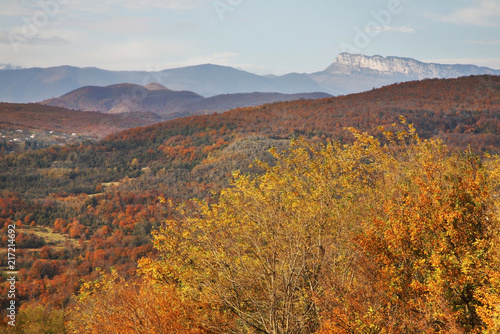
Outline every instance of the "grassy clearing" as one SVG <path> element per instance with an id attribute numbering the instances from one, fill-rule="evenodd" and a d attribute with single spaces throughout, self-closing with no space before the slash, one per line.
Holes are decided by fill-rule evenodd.
<path id="1" fill-rule="evenodd" d="M 66 235 L 62 234 L 58 232 L 54 232 L 51 228 L 45 227 L 25 227 L 18 229 L 18 233 L 24 232 L 26 234 L 31 233 L 36 235 L 44 239 L 47 245 L 51 246 L 54 250 L 59 250 L 64 248 L 67 241 L 75 245 L 79 244 L 76 239 L 73 239 Z"/>

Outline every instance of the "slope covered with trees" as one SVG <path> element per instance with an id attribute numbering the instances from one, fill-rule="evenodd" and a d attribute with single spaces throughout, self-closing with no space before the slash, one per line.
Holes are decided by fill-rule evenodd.
<path id="1" fill-rule="evenodd" d="M 170 220 L 154 233 L 154 245 L 160 256 L 155 259 L 140 259 L 139 271 L 144 278 L 135 288 L 124 289 L 121 279 L 105 276 L 99 281 L 83 287 L 76 307 L 71 314 L 70 327 L 74 333 L 97 332 L 104 326 L 122 328 L 122 332 L 150 331 L 154 323 L 155 328 L 174 328 L 181 333 L 315 333 L 466 333 L 498 330 L 498 265 L 499 235 L 498 204 L 495 200 L 500 167 L 498 159 L 488 160 L 493 169 L 488 169 L 471 152 L 452 152 L 438 140 L 421 140 L 411 126 L 396 133 L 386 131 L 384 146 L 372 136 L 355 132 L 355 140 L 350 146 L 334 142 L 325 146 L 311 145 L 302 141 L 293 143 L 290 151 L 284 154 L 273 153 L 277 161 L 274 167 L 262 163 L 263 175 L 235 175 L 231 187 L 223 189 L 215 203 L 200 201 L 193 208 L 179 207 L 179 217 Z M 139 315 L 123 309 L 124 304 L 147 312 Z M 193 305 L 199 305 L 196 313 L 181 313 Z M 145 300 L 144 292 L 155 307 L 139 305 Z M 104 321 L 99 321 L 98 314 L 110 314 Z M 158 302 L 170 304 L 157 310 Z"/>
<path id="2" fill-rule="evenodd" d="M 124 298 L 133 294 L 147 298 L 170 295 L 171 306 L 158 304 L 149 313 L 161 318 L 162 312 L 177 310 L 182 323 L 163 324 L 169 328 L 189 328 L 207 332 L 216 327 L 274 328 L 288 321 L 288 327 L 335 332 L 343 322 L 352 328 L 375 329 L 382 325 L 395 326 L 401 323 L 395 314 L 402 314 L 412 325 L 457 331 L 494 324 L 496 310 L 487 306 L 494 300 L 498 276 L 490 267 L 490 226 L 461 236 L 462 225 L 469 221 L 485 224 L 483 217 L 495 222 L 489 174 L 477 163 L 448 151 L 470 147 L 473 152 L 498 152 L 500 99 L 500 77 L 482 76 L 445 80 L 427 80 L 391 86 L 361 94 L 318 100 L 295 101 L 234 110 L 223 114 L 190 117 L 114 134 L 97 143 L 81 143 L 1 156 L 0 161 L 0 226 L 5 237 L 9 223 L 18 225 L 18 239 L 24 245 L 17 254 L 20 318 L 26 326 L 49 319 L 57 326 L 63 326 L 59 311 L 72 305 L 72 294 L 80 291 L 83 282 L 97 282 L 100 268 L 107 274 L 101 281 L 111 285 L 125 279 L 130 285 L 122 285 Z M 329 186 L 345 192 L 324 198 L 310 182 L 316 177 L 298 165 L 303 174 L 271 175 L 276 162 L 291 158 L 277 154 L 288 147 L 291 139 L 303 137 L 320 156 L 323 151 L 315 145 L 340 142 L 351 146 L 356 137 L 344 128 L 352 126 L 373 136 L 372 141 L 388 142 L 378 128 L 398 122 L 400 114 L 414 125 L 423 141 L 410 147 L 422 160 L 405 159 L 377 144 L 373 159 L 387 165 L 367 164 L 366 156 L 349 171 L 365 182 L 348 186 L 347 179 L 332 178 Z M 170 268 L 160 266 L 170 244 L 163 241 L 164 232 L 152 237 L 151 232 L 159 228 L 164 231 L 164 221 L 178 222 L 176 206 L 185 200 L 187 213 L 197 206 L 190 198 L 205 200 L 209 206 L 198 212 L 209 225 L 223 219 L 228 224 L 227 237 L 242 234 L 242 241 L 227 249 L 223 248 L 212 263 L 207 255 L 215 245 L 200 239 L 199 267 L 189 269 L 191 277 L 175 276 L 183 264 L 173 261 Z M 300 292 L 282 294 L 283 280 L 273 287 L 275 303 L 289 306 L 286 312 L 263 306 L 263 314 L 254 313 L 258 305 L 269 305 L 270 293 L 265 298 L 257 292 L 268 283 L 248 278 L 241 270 L 255 271 L 258 259 L 246 256 L 245 235 L 263 228 L 269 233 L 257 234 L 256 245 L 267 242 L 274 229 L 284 242 L 276 245 L 276 267 Z M 240 169 L 239 184 L 253 192 L 261 174 L 263 183 L 271 186 L 258 197 L 271 208 L 261 212 L 260 227 L 247 220 L 248 231 L 232 230 L 231 213 L 211 211 L 210 204 L 257 207 L 256 194 L 241 195 L 228 188 L 232 172 Z M 453 257 L 441 258 L 429 248 L 420 255 L 414 248 L 424 242 L 417 238 L 419 226 L 411 231 L 408 221 L 398 221 L 397 204 L 405 202 L 407 218 L 417 222 L 419 217 L 435 231 L 435 244 L 450 253 L 454 248 L 448 243 L 447 224 L 457 224 L 449 233 L 460 240 L 478 240 L 473 249 L 463 248 Z M 312 243 L 319 233 L 297 239 L 284 231 L 301 233 L 301 221 L 315 233 L 334 218 L 338 221 L 357 223 L 337 229 L 329 227 L 331 249 Z M 214 270 L 219 266 L 220 291 L 203 280 L 201 269 Z M 226 284 L 234 273 L 242 286 L 250 284 L 251 295 L 243 300 L 236 288 Z M 224 269 L 222 264 L 239 256 L 251 261 L 249 265 Z M 320 162 L 303 155 L 304 164 L 324 177 L 328 170 L 308 165 Z M 410 277 L 403 278 L 398 271 L 409 263 L 418 264 Z M 192 288 L 178 292 L 180 279 L 186 287 L 198 284 L 205 286 L 198 296 Z M 265 221 L 274 215 L 288 225 L 267 226 Z M 286 267 L 285 261 L 299 261 L 304 265 L 298 272 Z M 333 265 L 345 276 L 327 276 L 323 270 Z M 100 285 L 86 285 L 81 295 L 98 293 Z M 320 205 L 339 206 L 343 211 L 324 213 Z M 458 276 L 446 287 L 439 273 Z M 307 206 L 307 211 L 296 211 L 301 200 L 320 204 Z M 305 245 L 304 258 L 288 245 L 295 244 Z M 398 295 L 415 300 L 411 310 L 401 302 Z M 83 300 L 79 299 L 82 311 L 99 312 Z M 257 165 L 248 167 L 256 158 L 272 167 L 263 170 Z M 104 290 L 102 300 L 118 300 L 111 290 Z M 401 249 L 400 253 L 379 253 L 387 245 Z M 368 211 L 374 195 L 379 196 L 378 210 Z M 87 320 L 76 317 L 72 326 L 92 325 Z M 136 274 L 137 261 L 143 257 L 150 259 L 141 261 L 142 278 Z M 449 148 L 440 152 L 436 139 L 442 139 Z M 199 304 L 213 313 L 196 313 Z M 478 277 L 487 277 L 476 286 L 468 287 Z M 353 146 L 345 151 L 333 144 L 339 153 L 355 152 Z M 277 188 L 282 186 L 289 198 L 282 198 Z M 388 260 L 393 261 L 390 273 L 383 268 Z M 171 207 L 158 202 L 160 197 L 172 202 Z M 378 289 L 389 281 L 394 290 Z M 392 230 L 399 232 L 400 239 L 389 238 Z M 275 200 L 283 201 L 279 210 L 272 206 Z M 159 291 L 155 290 L 159 281 L 168 286 Z M 293 189 L 291 179 L 306 190 Z M 8 285 L 3 280 L 0 284 L 4 296 Z M 361 235 L 373 235 L 379 239 L 364 240 Z M 316 222 L 310 218 L 321 214 L 324 220 Z M 368 273 L 377 273 L 377 281 L 371 281 Z M 227 239 L 220 238 L 221 246 L 228 246 Z M 437 159 L 434 167 L 426 157 Z M 227 232 L 214 230 L 213 237 Z M 112 266 L 118 278 L 110 276 Z M 473 252 L 485 257 L 478 261 Z M 177 241 L 190 248 L 181 237 Z M 305 283 L 315 288 L 303 290 Z M 438 304 L 438 314 L 430 312 Z M 267 150 L 276 147 L 274 156 Z M 272 321 L 256 321 L 263 317 Z M 464 180 L 455 179 L 461 173 Z"/>
<path id="3" fill-rule="evenodd" d="M 122 115 L 109 115 L 93 112 L 81 112 L 57 107 L 45 106 L 38 104 L 26 104 L 0 103 L 0 131 L 21 129 L 25 130 L 46 131 L 52 131 L 62 133 L 76 133 L 83 136 L 97 138 L 101 139 L 112 133 L 141 126 L 151 125 L 159 120 L 149 119 L 146 114 L 139 117 L 130 114 Z"/>

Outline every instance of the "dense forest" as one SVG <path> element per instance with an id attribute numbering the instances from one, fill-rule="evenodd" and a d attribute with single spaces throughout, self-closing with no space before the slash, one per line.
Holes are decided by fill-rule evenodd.
<path id="1" fill-rule="evenodd" d="M 496 186 L 498 161 L 485 153 L 497 153 L 500 146 L 500 77 L 478 76 L 455 79 L 420 81 L 394 85 L 364 93 L 319 100 L 305 100 L 238 109 L 221 114 L 189 117 L 113 134 L 98 142 L 83 142 L 0 156 L 0 219 L 2 250 L 6 250 L 8 225 L 16 224 L 19 315 L 17 332 L 56 333 L 110 332 L 108 325 L 121 332 L 181 333 L 228 332 L 298 333 L 409 332 L 496 332 L 498 289 Z M 0 295 L 6 297 L 8 286 L 4 275 L 0 283 Z M 7 266 L 7 257 L 1 254 L 2 267 Z M 8 300 L 0 298 L 4 311 Z M 124 306 L 137 312 L 124 312 Z"/>

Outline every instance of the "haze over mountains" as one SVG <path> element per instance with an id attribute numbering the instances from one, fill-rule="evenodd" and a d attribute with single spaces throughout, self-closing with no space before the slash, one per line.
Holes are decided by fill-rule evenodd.
<path id="1" fill-rule="evenodd" d="M 163 117 L 171 118 L 192 115 L 226 111 L 235 108 L 256 106 L 268 103 L 289 101 L 303 99 L 315 99 L 331 97 L 331 95 L 324 93 L 285 94 L 277 93 L 246 93 L 217 95 L 207 98 L 190 91 L 177 91 L 171 90 L 157 83 L 153 83 L 143 86 L 132 84 L 120 84 L 103 87 L 91 86 L 82 87 L 60 97 L 41 102 L 41 104 L 83 111 L 95 111 L 112 114 L 125 113 L 142 113 L 146 112 L 158 114 Z"/>
<path id="2" fill-rule="evenodd" d="M 190 91 L 205 97 L 226 94 L 257 92 L 273 92 L 287 94 L 314 92 L 324 92 L 334 95 L 346 94 L 364 91 L 394 83 L 429 78 L 451 78 L 481 74 L 500 75 L 500 70 L 472 65 L 446 65 L 421 62 L 412 58 L 369 56 L 341 53 L 325 70 L 309 74 L 292 73 L 280 76 L 270 75 L 257 75 L 230 67 L 208 64 L 149 72 L 143 71 L 111 71 L 95 68 L 81 68 L 69 66 L 62 66 L 47 68 L 19 68 L 8 65 L 0 65 L 0 101 L 11 102 L 37 102 L 60 96 L 84 86 L 106 86 L 125 83 L 141 85 L 157 82 L 171 90 L 180 91 Z"/>

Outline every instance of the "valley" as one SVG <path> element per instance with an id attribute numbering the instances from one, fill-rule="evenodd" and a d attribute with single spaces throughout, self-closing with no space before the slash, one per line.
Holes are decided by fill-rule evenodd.
<path id="1" fill-rule="evenodd" d="M 96 140 L 118 131 L 135 127 L 153 124 L 162 120 L 159 116 L 146 113 L 138 116 L 132 114 L 110 115 L 99 113 L 74 111 L 56 107 L 49 107 L 38 104 L 24 104 L 0 103 L 0 142 L 3 148 L 2 153 L 16 152 L 35 149 L 55 145 L 62 145 L 82 142 L 88 140 Z"/>

